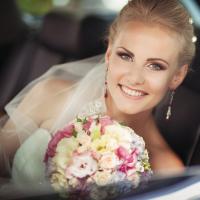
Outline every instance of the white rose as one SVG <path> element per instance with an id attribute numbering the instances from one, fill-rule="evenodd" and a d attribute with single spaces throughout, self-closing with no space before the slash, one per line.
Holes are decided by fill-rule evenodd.
<path id="1" fill-rule="evenodd" d="M 93 178 L 96 184 L 100 186 L 103 186 L 111 183 L 112 179 L 112 175 L 110 170 L 104 170 L 102 171 L 98 171 L 94 174 Z"/>
<path id="2" fill-rule="evenodd" d="M 91 137 L 86 134 L 86 133 L 81 132 L 77 134 L 77 142 L 83 146 L 88 146 L 86 147 L 90 146 L 91 142 Z"/>
<path id="3" fill-rule="evenodd" d="M 50 181 L 53 187 L 56 191 L 58 191 L 64 188 L 66 188 L 67 190 L 68 184 L 66 178 L 62 174 L 58 173 L 53 173 L 51 177 Z"/>
<path id="4" fill-rule="evenodd" d="M 102 156 L 99 161 L 99 165 L 101 169 L 113 169 L 117 167 L 120 163 L 120 162 L 118 158 L 115 154 L 116 153 L 112 153 L 108 152 L 109 153 L 103 153 Z"/>
<path id="5" fill-rule="evenodd" d="M 56 164 L 57 166 L 63 169 L 65 169 L 67 165 L 70 160 L 70 156 L 71 158 L 70 154 L 66 155 L 66 153 L 58 153 L 60 154 L 57 153 L 53 159 L 53 160 Z"/>
<path id="6" fill-rule="evenodd" d="M 142 172 L 144 172 L 144 168 L 142 164 L 140 163 L 142 162 L 137 162 L 135 166 L 137 171 Z"/>
<path id="7" fill-rule="evenodd" d="M 81 178 L 85 177 L 85 176 L 93 174 L 97 169 L 97 163 L 93 158 L 91 154 L 92 153 L 86 153 L 84 154 L 78 155 L 73 157 L 72 164 L 68 167 L 67 171 L 72 175 L 76 177 Z"/>
<path id="8" fill-rule="evenodd" d="M 119 145 L 116 139 L 112 138 L 110 138 L 107 142 L 106 146 L 106 150 L 111 151 L 112 151 L 116 150 L 119 146 Z"/>

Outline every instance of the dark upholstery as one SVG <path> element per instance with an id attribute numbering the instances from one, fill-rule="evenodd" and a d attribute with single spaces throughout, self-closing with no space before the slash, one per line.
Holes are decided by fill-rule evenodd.
<path id="1" fill-rule="evenodd" d="M 15 0 L 6 0 L 8 1 L 3 1 L 1 2 L 0 11 L 0 27 L 1 25 L 0 32 L 0 72 L 1 76 L 0 83 L 0 89 L 1 93 L 0 98 L 0 112 L 4 111 L 2 110 L 3 107 L 8 100 L 9 94 L 13 92 L 10 90 L 13 86 L 10 85 L 15 85 L 14 79 L 17 79 L 11 76 L 11 74 L 17 69 L 12 66 L 13 67 L 8 67 L 8 63 L 14 52 L 18 52 L 15 50 L 22 46 L 27 37 L 28 32 L 28 28 L 24 23 L 21 18 L 19 10 L 17 8 Z"/>
<path id="2" fill-rule="evenodd" d="M 40 42 L 48 48 L 58 52 L 62 54 L 66 54 L 66 56 L 70 57 L 77 57 L 77 54 L 79 50 L 79 45 L 78 40 L 79 34 L 80 22 L 76 16 L 72 14 L 68 13 L 63 13 L 51 12 L 44 17 L 43 24 L 40 31 L 39 38 Z"/>
<path id="3" fill-rule="evenodd" d="M 181 157 L 185 164 L 190 164 L 190 159 L 193 149 L 192 150 L 193 145 L 198 138 L 197 133 L 198 128 L 200 123 L 200 94 L 194 91 L 189 89 L 183 85 L 177 89 L 172 106 L 172 114 L 169 120 L 165 119 L 168 106 L 169 97 L 164 100 L 158 107 L 156 111 L 156 120 L 161 132 L 169 144 L 176 153 Z"/>
<path id="4" fill-rule="evenodd" d="M 89 15 L 84 18 L 81 23 L 79 40 L 80 46 L 80 58 L 83 58 L 93 56 L 95 51 L 95 54 L 99 54 L 105 52 L 107 46 L 106 41 L 106 37 L 108 34 L 108 30 L 109 26 L 113 20 L 115 15 L 96 15 L 92 14 L 94 15 Z"/>

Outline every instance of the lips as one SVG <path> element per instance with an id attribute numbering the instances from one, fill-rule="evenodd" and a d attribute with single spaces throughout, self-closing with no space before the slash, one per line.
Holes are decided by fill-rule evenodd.
<path id="1" fill-rule="evenodd" d="M 141 90 L 133 89 L 123 85 L 119 85 L 120 88 L 123 93 L 131 97 L 138 97 L 136 98 L 142 97 L 147 95 L 149 94 Z"/>

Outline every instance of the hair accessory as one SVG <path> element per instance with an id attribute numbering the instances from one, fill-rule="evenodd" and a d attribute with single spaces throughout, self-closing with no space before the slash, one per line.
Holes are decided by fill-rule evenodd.
<path id="1" fill-rule="evenodd" d="M 171 109 L 173 100 L 175 93 L 175 91 L 173 91 L 172 90 L 171 95 L 168 107 L 166 115 L 166 120 L 170 120 L 169 119 L 171 115 Z"/>
<path id="2" fill-rule="evenodd" d="M 190 22 L 188 23 L 193 24 L 193 20 L 190 16 L 189 21 Z"/>
<path id="3" fill-rule="evenodd" d="M 195 36 L 192 37 L 192 41 L 194 44 L 197 40 L 197 37 Z"/>

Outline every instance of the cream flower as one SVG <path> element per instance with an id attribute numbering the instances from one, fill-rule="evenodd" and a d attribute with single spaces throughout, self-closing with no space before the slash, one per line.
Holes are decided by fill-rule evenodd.
<path id="1" fill-rule="evenodd" d="M 53 160 L 57 165 L 57 166 L 62 168 L 65 169 L 70 160 L 70 159 L 72 156 L 72 152 L 76 149 L 77 149 L 78 144 L 74 137 L 69 137 L 71 138 L 65 138 L 60 141 L 57 146 L 56 151 L 55 158 L 54 156 Z"/>
<path id="2" fill-rule="evenodd" d="M 71 138 L 63 138 L 58 144 L 56 150 L 57 153 L 66 153 L 66 154 L 70 153 L 76 149 L 78 145 L 78 144 L 75 138 L 73 137 L 69 137 Z"/>
<path id="3" fill-rule="evenodd" d="M 83 126 L 81 122 L 75 122 L 74 125 L 76 131 L 79 132 L 83 132 L 84 130 L 83 131 Z"/>
<path id="4" fill-rule="evenodd" d="M 57 173 L 53 173 L 50 179 L 50 181 L 53 187 L 56 191 L 60 191 L 62 189 L 66 189 L 68 188 L 68 184 L 66 179 L 65 176 L 61 175 L 63 174 Z"/>
<path id="5" fill-rule="evenodd" d="M 94 174 L 93 178 L 96 184 L 100 186 L 103 186 L 111 183 L 112 181 L 112 175 L 110 170 L 104 170 L 102 171 L 98 171 Z"/>
<path id="6" fill-rule="evenodd" d="M 91 137 L 86 134 L 86 133 L 81 132 L 77 134 L 77 141 L 79 145 L 77 149 L 78 154 L 79 153 L 82 153 L 88 150 L 89 150 L 91 143 Z"/>
<path id="7" fill-rule="evenodd" d="M 109 151 L 115 151 L 119 146 L 119 144 L 116 139 L 112 138 L 110 138 L 107 142 L 106 146 L 106 150 Z"/>
<path id="8" fill-rule="evenodd" d="M 54 163 L 55 162 L 57 166 L 58 167 L 62 169 L 65 169 L 68 164 L 69 163 L 71 159 L 69 158 L 72 156 L 72 152 L 70 153 L 65 154 L 67 153 L 60 153 L 58 154 L 57 152 L 54 158 L 52 159 Z"/>
<path id="9" fill-rule="evenodd" d="M 78 155 L 73 157 L 72 164 L 68 167 L 67 171 L 72 175 L 79 178 L 82 178 L 88 175 L 92 175 L 97 169 L 97 163 L 93 158 L 90 152 L 86 152 L 88 153 Z"/>
<path id="10" fill-rule="evenodd" d="M 71 187 L 75 188 L 80 184 L 77 178 L 73 177 L 71 177 L 68 182 L 68 183 Z"/>
<path id="11" fill-rule="evenodd" d="M 129 129 L 125 127 L 121 127 L 123 126 L 116 124 L 112 124 L 114 125 L 109 125 L 105 127 L 105 133 L 109 135 L 111 135 L 112 139 L 114 137 L 118 142 L 123 141 L 123 142 L 127 142 L 131 143 L 133 140 L 132 134 L 131 133 Z"/>
<path id="12" fill-rule="evenodd" d="M 100 159 L 99 162 L 99 167 L 102 169 L 115 169 L 120 163 L 119 159 L 118 158 L 115 154 L 116 153 L 112 153 L 108 152 L 109 153 L 104 153 Z"/>
<path id="13" fill-rule="evenodd" d="M 137 161 L 135 167 L 137 171 L 142 172 L 144 172 L 144 167 L 142 163 L 138 161 L 138 163 Z"/>

